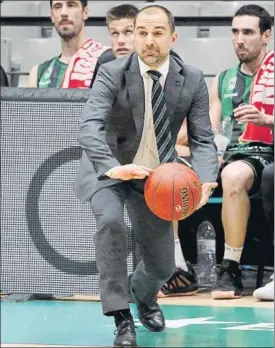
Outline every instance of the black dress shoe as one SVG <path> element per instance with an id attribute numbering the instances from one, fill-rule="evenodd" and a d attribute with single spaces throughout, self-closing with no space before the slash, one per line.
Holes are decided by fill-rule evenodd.
<path id="1" fill-rule="evenodd" d="M 130 313 L 126 315 L 121 312 L 117 312 L 118 313 L 114 316 L 117 328 L 115 332 L 116 336 L 113 347 L 137 347 L 136 336 L 135 327 L 132 316 Z"/>
<path id="2" fill-rule="evenodd" d="M 140 321 L 145 327 L 151 331 L 156 332 L 160 332 L 164 330 L 165 328 L 165 320 L 162 311 L 159 306 L 156 300 L 155 299 L 151 305 L 147 305 L 138 300 L 138 299 L 135 294 L 133 289 L 130 287 L 131 291 L 131 294 L 137 306 L 138 316 L 138 317 Z"/>

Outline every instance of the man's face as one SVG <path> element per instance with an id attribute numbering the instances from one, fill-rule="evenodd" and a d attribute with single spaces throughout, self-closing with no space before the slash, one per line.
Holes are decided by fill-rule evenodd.
<path id="1" fill-rule="evenodd" d="M 248 16 L 237 16 L 233 18 L 232 27 L 232 37 L 235 50 L 240 62 L 246 63 L 250 63 L 257 59 L 261 53 L 265 49 L 265 45 L 268 41 L 270 36 L 270 30 L 268 30 L 262 34 L 260 33 L 259 22 L 259 18 L 254 16 Z"/>
<path id="2" fill-rule="evenodd" d="M 166 59 L 169 54 L 172 47 L 173 42 L 177 39 L 177 33 L 172 33 L 170 26 L 168 22 L 168 18 L 165 12 L 159 9 L 154 8 L 147 11 L 146 10 L 140 13 L 136 19 L 135 34 L 135 44 L 136 50 L 138 54 L 144 63 L 153 68 L 156 68 L 161 65 Z"/>
<path id="3" fill-rule="evenodd" d="M 126 19 L 115 20 L 111 21 L 108 26 L 112 48 L 113 53 L 116 58 L 128 55 L 134 52 L 135 48 L 134 25 L 134 19 L 130 19 L 124 18 Z"/>
<path id="4" fill-rule="evenodd" d="M 54 0 L 52 4 L 51 14 L 51 18 L 54 25 L 59 35 L 66 41 L 68 41 L 79 34 L 85 25 L 85 21 L 88 17 L 88 8 L 83 8 L 82 4 L 80 0 Z"/>

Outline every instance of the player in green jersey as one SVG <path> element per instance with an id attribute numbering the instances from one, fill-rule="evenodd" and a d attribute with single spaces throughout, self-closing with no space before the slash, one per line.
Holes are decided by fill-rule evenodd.
<path id="1" fill-rule="evenodd" d="M 250 198 L 258 194 L 260 188 L 262 171 L 269 163 L 273 162 L 273 144 L 269 142 L 239 141 L 247 122 L 269 128 L 268 133 L 272 132 L 274 124 L 274 99 L 273 103 L 273 117 L 257 109 L 254 105 L 250 105 L 250 92 L 253 79 L 257 73 L 267 53 L 267 45 L 271 35 L 272 20 L 268 12 L 258 5 L 245 5 L 235 13 L 232 23 L 232 37 L 235 50 L 240 62 L 238 66 L 229 69 L 217 75 L 214 80 L 210 92 L 210 111 L 213 130 L 227 117 L 231 118 L 232 132 L 231 140 L 226 150 L 224 158 L 220 158 L 221 167 L 220 174 L 221 184 L 215 194 L 223 196 L 222 209 L 222 220 L 225 236 L 225 251 L 212 298 L 217 299 L 241 298 L 243 289 L 239 265 L 245 239 L 250 210 Z"/>

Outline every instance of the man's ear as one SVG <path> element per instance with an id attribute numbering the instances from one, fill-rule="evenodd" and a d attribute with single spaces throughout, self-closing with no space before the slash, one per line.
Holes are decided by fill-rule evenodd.
<path id="1" fill-rule="evenodd" d="M 268 43 L 271 37 L 271 30 L 269 29 L 267 30 L 262 34 L 265 45 Z"/>
<path id="2" fill-rule="evenodd" d="M 175 43 L 177 41 L 178 37 L 178 33 L 176 32 L 175 31 L 172 35 L 172 42 Z"/>
<path id="3" fill-rule="evenodd" d="M 83 11 L 83 18 L 86 22 L 87 18 L 88 20 L 89 14 L 88 6 L 86 6 Z"/>

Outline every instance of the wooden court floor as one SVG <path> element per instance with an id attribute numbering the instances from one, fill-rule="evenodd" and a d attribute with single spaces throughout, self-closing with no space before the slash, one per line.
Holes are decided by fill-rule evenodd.
<path id="1" fill-rule="evenodd" d="M 209 294 L 197 294 L 196 296 L 159 299 L 166 318 L 166 330 L 162 333 L 151 333 L 135 320 L 137 327 L 137 338 L 139 347 L 270 347 L 274 347 L 274 303 L 257 301 L 250 295 L 237 300 L 226 300 L 215 301 L 211 299 Z M 115 328 L 113 324 L 113 320 L 102 315 L 100 302 L 98 297 L 86 296 L 74 296 L 55 301 L 2 302 L 1 309 L 1 347 L 105 347 L 112 346 Z M 135 306 L 131 305 L 133 316 L 137 318 Z"/>

